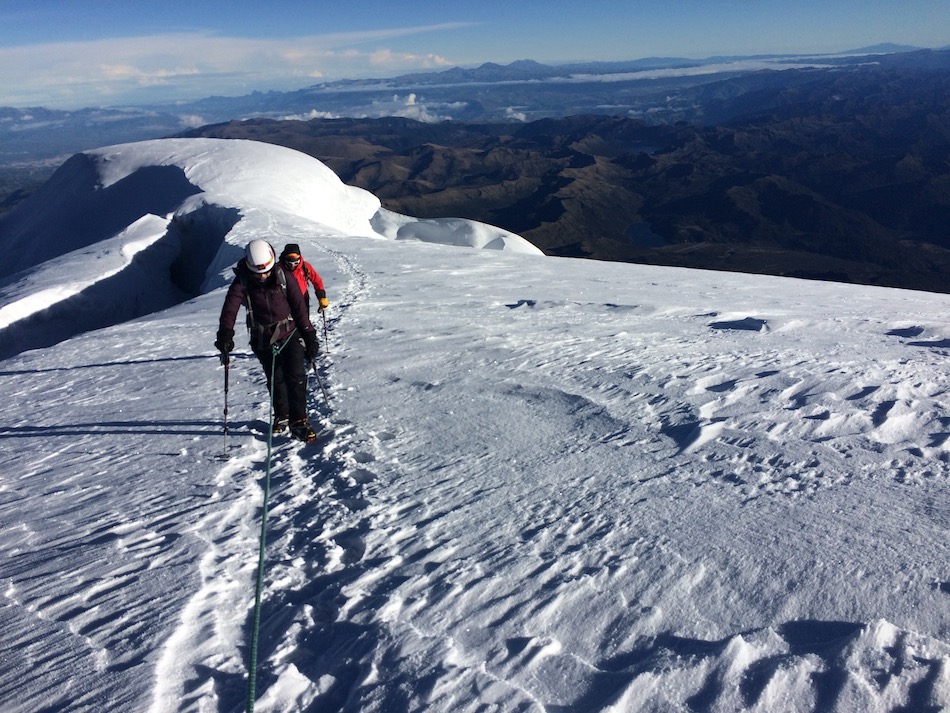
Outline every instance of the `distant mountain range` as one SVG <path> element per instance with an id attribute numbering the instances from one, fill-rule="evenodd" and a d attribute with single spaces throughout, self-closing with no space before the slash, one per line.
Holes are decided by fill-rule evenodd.
<path id="1" fill-rule="evenodd" d="M 785 70 L 794 67 L 849 67 L 869 62 L 908 62 L 926 65 L 931 51 L 896 45 L 880 45 L 833 55 L 776 55 L 713 57 L 701 60 L 671 57 L 641 59 L 622 62 L 593 62 L 552 66 L 525 59 L 506 65 L 487 63 L 475 68 L 411 74 L 385 79 L 343 80 L 323 83 L 290 92 L 258 92 L 236 97 L 212 96 L 198 101 L 130 107 L 98 107 L 67 111 L 38 107 L 22 108 L 0 107 L 0 170 L 53 159 L 98 146 L 170 135 L 195 126 L 247 118 L 321 118 L 402 116 L 430 121 L 523 121 L 580 114 L 634 115 L 654 124 L 691 119 L 690 100 L 681 101 L 681 96 L 694 88 L 766 69 Z"/>
<path id="2" fill-rule="evenodd" d="M 547 65 L 528 59 L 516 61 L 504 66 L 489 62 L 474 68 L 465 69 L 457 67 L 442 71 L 409 74 L 389 79 L 349 80 L 318 85 L 322 88 L 383 85 L 390 87 L 410 85 L 421 86 L 434 86 L 486 82 L 531 81 L 572 77 L 578 75 L 594 76 L 613 75 L 664 69 L 696 68 L 722 64 L 755 61 L 793 62 L 816 60 L 815 55 L 751 55 L 715 56 L 703 59 L 695 59 L 675 57 L 652 57 L 625 61 L 607 62 L 603 61 Z M 894 54 L 920 51 L 921 48 L 887 43 L 844 52 L 836 55 L 821 55 L 821 62 L 828 64 L 854 64 L 854 55 Z"/>
<path id="3" fill-rule="evenodd" d="M 789 275 L 950 292 L 950 50 L 915 50 L 887 45 L 828 56 L 719 57 L 701 61 L 671 58 L 550 67 L 529 60 L 386 79 L 326 83 L 295 92 L 265 92 L 235 98 L 215 97 L 179 106 L 59 112 L 0 108 L 0 160 L 14 184 L 28 169 L 41 176 L 59 153 L 165 135 L 240 137 L 290 146 L 323 160 L 348 183 L 369 189 L 395 211 L 421 217 L 459 216 L 494 224 L 526 237 L 550 254 Z M 19 191 L 5 201 L 12 206 L 25 194 Z"/>

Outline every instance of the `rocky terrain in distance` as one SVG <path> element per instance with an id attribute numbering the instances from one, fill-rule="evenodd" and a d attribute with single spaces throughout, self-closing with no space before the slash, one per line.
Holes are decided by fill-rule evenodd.
<path id="1" fill-rule="evenodd" d="M 289 121 L 258 119 L 202 127 L 183 135 L 251 139 L 293 147 L 323 160 L 346 182 L 370 190 L 390 209 L 421 217 L 459 216 L 489 222 L 521 234 L 548 254 L 785 275 L 946 292 L 950 290 L 950 75 L 947 53 L 930 53 L 932 68 L 896 63 L 837 70 L 791 70 L 782 83 L 755 74 L 697 87 L 695 101 L 704 117 L 724 120 L 714 125 L 683 121 L 655 126 L 631 118 L 597 115 L 544 119 L 527 123 L 425 123 L 396 118 Z"/>

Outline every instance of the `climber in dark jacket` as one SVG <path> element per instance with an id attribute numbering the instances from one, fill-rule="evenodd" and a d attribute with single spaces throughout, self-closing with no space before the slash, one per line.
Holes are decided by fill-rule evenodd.
<path id="1" fill-rule="evenodd" d="M 319 347 L 308 309 L 296 280 L 287 278 L 283 269 L 278 267 L 272 245 L 260 239 L 250 241 L 246 248 L 245 256 L 234 269 L 236 275 L 230 286 L 221 312 L 215 347 L 226 357 L 234 348 L 234 325 L 242 304 L 247 310 L 247 321 L 250 332 L 250 345 L 265 371 L 274 409 L 273 433 L 281 433 L 289 424 L 292 437 L 309 442 L 316 439 L 307 417 L 307 387 L 306 364 L 313 361 L 319 353 Z"/>

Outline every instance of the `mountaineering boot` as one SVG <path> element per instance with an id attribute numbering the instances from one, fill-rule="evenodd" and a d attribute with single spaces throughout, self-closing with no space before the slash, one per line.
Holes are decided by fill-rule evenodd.
<path id="1" fill-rule="evenodd" d="M 289 421 L 289 417 L 285 416 L 275 416 L 272 426 L 272 433 L 275 435 L 282 433 L 288 426 Z"/>
<path id="2" fill-rule="evenodd" d="M 317 439 L 316 435 L 309 423 L 306 419 L 301 419 L 290 425 L 291 436 L 296 439 L 309 443 L 314 443 Z"/>

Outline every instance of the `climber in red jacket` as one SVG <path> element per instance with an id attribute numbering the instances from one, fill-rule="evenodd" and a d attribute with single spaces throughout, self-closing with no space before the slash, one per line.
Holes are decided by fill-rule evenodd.
<path id="1" fill-rule="evenodd" d="M 319 304 L 318 308 L 321 312 L 329 306 L 323 281 L 313 266 L 302 258 L 299 244 L 290 243 L 285 245 L 280 257 L 281 262 L 287 272 L 295 277 L 309 309 L 310 301 L 308 282 L 312 284 Z"/>

